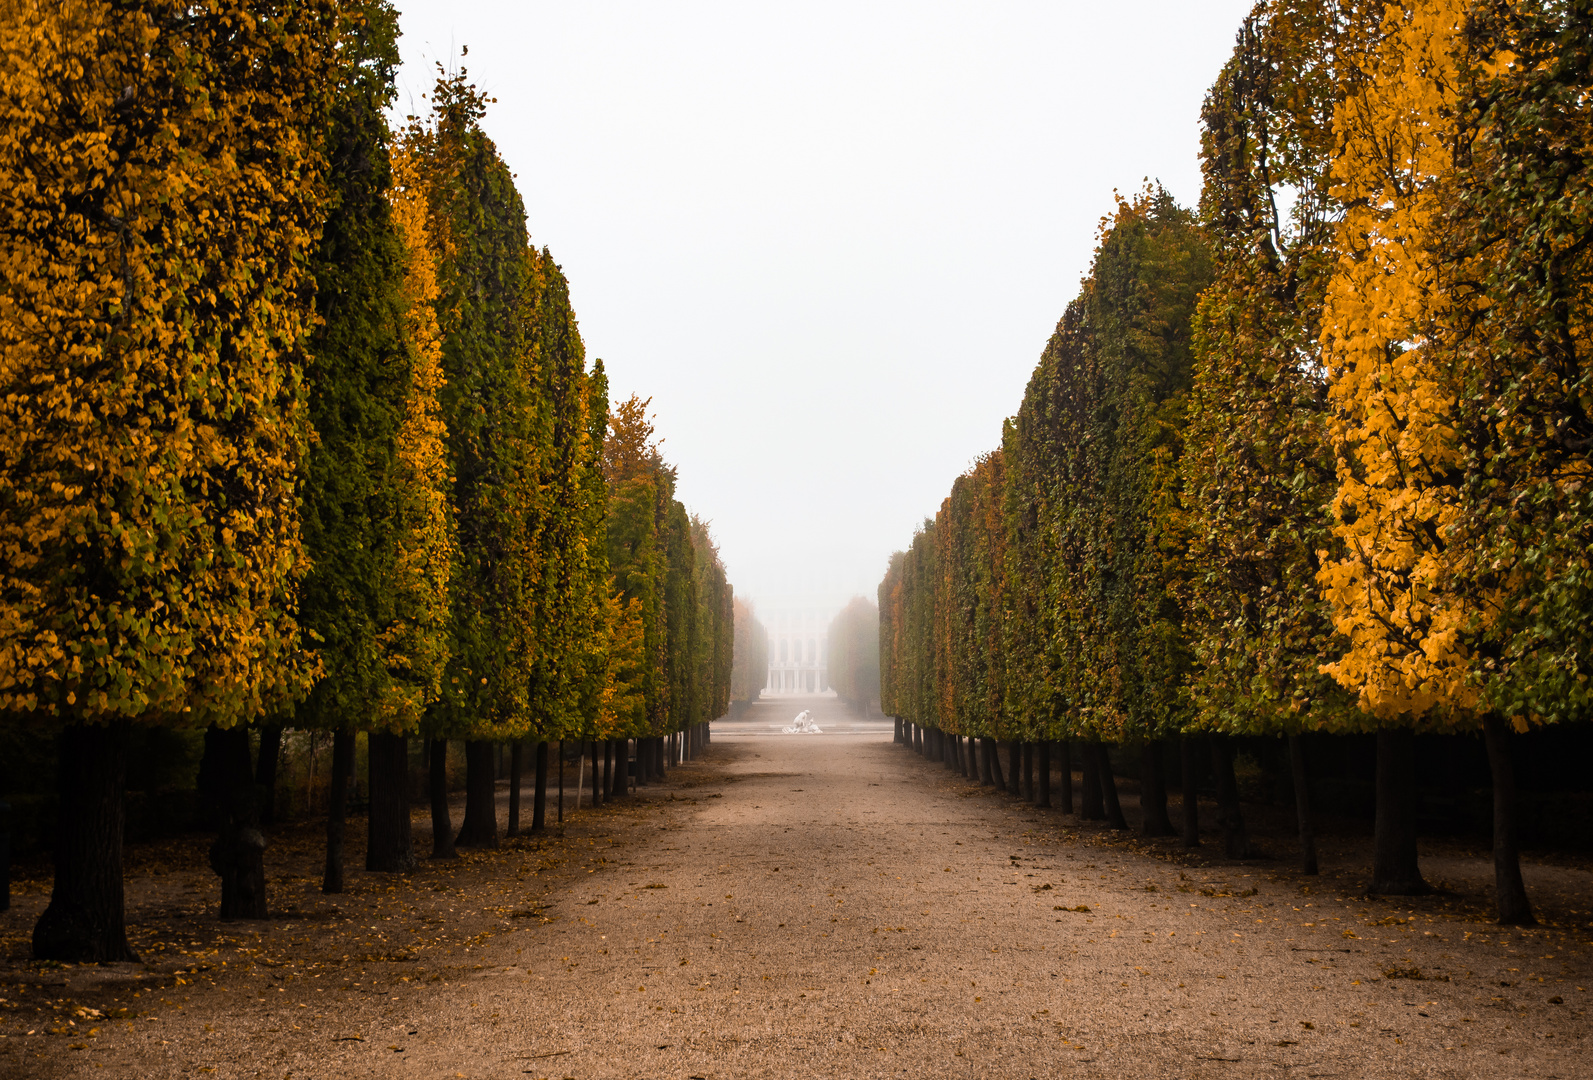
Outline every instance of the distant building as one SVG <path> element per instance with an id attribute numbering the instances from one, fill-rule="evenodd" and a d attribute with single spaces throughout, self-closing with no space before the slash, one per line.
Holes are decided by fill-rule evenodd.
<path id="1" fill-rule="evenodd" d="M 769 668 L 764 697 L 829 693 L 827 631 L 838 608 L 824 606 L 793 606 L 759 611 L 769 636 Z"/>

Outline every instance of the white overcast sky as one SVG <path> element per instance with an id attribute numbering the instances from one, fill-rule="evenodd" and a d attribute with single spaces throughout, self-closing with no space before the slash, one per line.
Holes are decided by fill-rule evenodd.
<path id="1" fill-rule="evenodd" d="M 737 593 L 767 607 L 795 602 L 834 603 L 857 591 L 872 597 L 890 552 L 903 547 L 976 456 L 995 446 L 1045 342 L 1088 266 L 1099 219 L 1113 209 L 1112 194 L 1157 178 L 1187 205 L 1199 197 L 1198 114 L 1204 92 L 1228 55 L 1249 0 L 1004 3 L 788 3 L 422 2 L 398 0 L 403 28 L 399 112 L 422 108 L 437 62 L 464 66 L 498 101 L 484 123 L 518 177 L 534 242 L 548 245 L 567 273 L 589 356 L 605 360 L 615 396 L 649 395 L 687 509 L 710 520 Z"/>

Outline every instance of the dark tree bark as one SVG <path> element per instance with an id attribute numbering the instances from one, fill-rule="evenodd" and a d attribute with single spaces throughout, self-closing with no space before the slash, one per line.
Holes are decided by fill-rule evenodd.
<path id="1" fill-rule="evenodd" d="M 1292 779 L 1294 790 L 1301 851 L 1301 871 L 1307 875 L 1315 875 L 1319 872 L 1310 802 L 1303 734 L 1290 734 L 1288 740 Z"/>
<path id="2" fill-rule="evenodd" d="M 447 739 L 431 739 L 428 744 L 429 754 L 429 789 L 433 836 L 433 849 L 430 857 L 435 859 L 456 857 L 448 795 L 447 760 Z"/>
<path id="3" fill-rule="evenodd" d="M 1015 796 L 1021 796 L 1021 746 L 1019 742 L 1009 740 L 1007 744 L 1007 780 L 1006 787 L 1009 794 Z"/>
<path id="4" fill-rule="evenodd" d="M 1420 895 L 1431 891 L 1420 872 L 1417 848 L 1417 793 L 1415 781 L 1415 737 L 1411 728 L 1380 728 L 1377 733 L 1376 792 L 1376 814 L 1374 830 L 1374 864 L 1370 892 L 1382 895 Z"/>
<path id="5" fill-rule="evenodd" d="M 54 884 L 50 902 L 33 927 L 32 942 L 33 958 L 70 963 L 102 963 L 138 960 L 126 938 L 122 864 L 125 769 L 129 724 L 124 720 L 107 725 L 70 724 L 60 735 L 58 776 L 59 804 L 55 843 Z"/>
<path id="6" fill-rule="evenodd" d="M 1529 926 L 1536 923 L 1521 874 L 1516 825 L 1516 790 L 1513 764 L 1511 758 L 1508 720 L 1490 714 L 1483 722 L 1493 788 L 1493 849 L 1496 884 L 1496 904 L 1499 924 Z"/>
<path id="7" fill-rule="evenodd" d="M 224 729 L 212 724 L 205 733 L 205 749 L 200 771 L 200 793 L 217 835 L 209 850 L 209 865 L 222 881 L 219 914 L 222 919 L 262 919 L 268 916 L 263 854 L 267 844 L 259 825 L 258 803 L 247 728 L 239 726 Z"/>
<path id="8" fill-rule="evenodd" d="M 1142 747 L 1142 770 L 1140 803 L 1143 814 L 1141 833 L 1146 836 L 1165 836 L 1176 835 L 1169 817 L 1167 802 L 1167 792 L 1162 753 L 1162 745 L 1159 741 L 1147 740 Z"/>
<path id="9" fill-rule="evenodd" d="M 614 741 L 611 739 L 603 741 L 603 756 L 600 786 L 602 790 L 602 797 L 605 802 L 612 798 L 614 765 L 613 759 Z M 594 769 L 597 763 L 594 759 Z"/>
<path id="10" fill-rule="evenodd" d="M 562 824 L 564 816 L 564 781 L 565 763 L 563 751 L 563 743 L 562 739 L 557 742 L 558 773 L 557 812 L 557 822 Z"/>
<path id="11" fill-rule="evenodd" d="M 1052 805 L 1051 796 L 1051 766 L 1050 751 L 1051 745 L 1049 741 L 1042 740 L 1037 747 L 1038 799 L 1038 806 L 1049 809 Z"/>
<path id="12" fill-rule="evenodd" d="M 893 717 L 893 742 L 899 744 L 903 742 L 902 722 L 900 718 Z"/>
<path id="13" fill-rule="evenodd" d="M 1228 736 L 1217 736 L 1210 739 L 1213 766 L 1217 782 L 1218 808 L 1218 823 L 1223 832 L 1225 854 L 1228 858 L 1239 859 L 1251 857 L 1253 853 L 1250 847 L 1239 799 L 1234 768 L 1234 746 Z"/>
<path id="14" fill-rule="evenodd" d="M 331 777 L 328 792 L 327 839 L 322 892 L 329 895 L 343 892 L 345 887 L 344 868 L 348 789 L 354 766 L 356 737 L 353 732 L 340 729 L 333 732 Z"/>
<path id="15" fill-rule="evenodd" d="M 547 802 L 549 743 L 541 740 L 536 746 L 532 825 L 532 832 L 542 832 L 545 828 L 546 806 Z"/>
<path id="16" fill-rule="evenodd" d="M 1034 780 L 1034 743 L 1024 740 L 1021 744 L 1022 770 L 1022 798 L 1033 803 L 1036 799 Z"/>
<path id="17" fill-rule="evenodd" d="M 629 739 L 612 740 L 614 768 L 613 766 L 611 796 L 616 797 L 623 797 L 628 794 L 629 764 Z"/>
<path id="18" fill-rule="evenodd" d="M 455 839 L 456 846 L 466 848 L 492 848 L 497 846 L 498 838 L 495 799 L 494 743 L 483 740 L 466 741 L 466 804 L 461 827 Z"/>
<path id="19" fill-rule="evenodd" d="M 410 824 L 409 800 L 408 743 L 407 736 L 373 731 L 368 737 L 369 810 L 366 868 L 374 872 L 402 873 L 412 871 L 416 864 Z"/>
<path id="20" fill-rule="evenodd" d="M 1183 845 L 1187 848 L 1199 847 L 1199 789 L 1201 756 L 1199 742 L 1193 736 L 1185 736 L 1180 739 L 1181 769 Z"/>
<path id="21" fill-rule="evenodd" d="M 1094 748 L 1097 766 L 1099 773 L 1106 820 L 1112 828 L 1126 831 L 1128 827 L 1121 805 L 1110 761 L 1106 744 L 1096 742 L 1091 744 Z"/>
<path id="22" fill-rule="evenodd" d="M 1057 742 L 1059 778 L 1061 782 L 1058 797 L 1061 808 L 1065 814 L 1070 815 L 1075 813 L 1073 799 L 1072 757 L 1069 743 L 1065 740 Z"/>
<path id="23" fill-rule="evenodd" d="M 1003 774 L 999 751 L 999 743 L 993 736 L 983 739 L 983 748 L 987 756 L 992 784 L 1000 789 L 1005 789 L 1007 785 Z"/>
<path id="24" fill-rule="evenodd" d="M 267 724 L 260 727 L 260 742 L 257 760 L 256 781 L 259 791 L 259 813 L 261 824 L 266 827 L 275 824 L 276 790 L 281 751 L 283 729 L 280 724 Z"/>
<path id="25" fill-rule="evenodd" d="M 522 740 L 515 740 L 511 747 L 510 758 L 508 821 L 505 836 L 512 837 L 519 835 L 521 793 L 524 759 L 524 749 Z"/>
<path id="26" fill-rule="evenodd" d="M 1080 751 L 1080 769 L 1081 779 L 1080 818 L 1087 820 L 1105 820 L 1107 816 L 1099 767 L 1095 757 L 1094 742 L 1082 741 L 1078 744 Z"/>

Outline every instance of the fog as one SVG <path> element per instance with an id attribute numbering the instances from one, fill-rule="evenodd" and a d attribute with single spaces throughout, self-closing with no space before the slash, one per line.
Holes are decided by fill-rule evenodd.
<path id="1" fill-rule="evenodd" d="M 902 547 L 974 457 L 996 445 L 1044 343 L 1087 268 L 1099 219 L 1112 210 L 1114 188 L 1126 193 L 1155 177 L 1186 205 L 1199 197 L 1198 114 L 1203 95 L 1229 51 L 1247 2 L 753 4 L 452 2 L 404 3 L 400 113 L 423 109 L 436 62 L 464 66 L 498 100 L 484 123 L 519 178 L 535 243 L 548 245 L 568 274 L 589 353 L 608 364 L 614 396 L 651 396 L 666 457 L 679 468 L 681 500 L 711 523 L 737 591 L 762 606 L 807 602 L 838 604 L 855 591 L 872 596 L 890 551 Z"/>

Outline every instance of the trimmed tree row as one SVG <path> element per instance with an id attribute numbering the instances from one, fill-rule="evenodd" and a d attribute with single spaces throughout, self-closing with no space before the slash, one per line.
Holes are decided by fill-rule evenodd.
<path id="1" fill-rule="evenodd" d="M 733 595 L 708 530 L 674 499 L 675 474 L 652 446 L 644 402 L 633 398 L 611 413 L 602 362 L 588 363 L 563 273 L 549 251 L 531 244 L 515 179 L 482 125 L 489 101 L 460 72 L 439 74 L 426 114 L 391 129 L 398 16 L 384 0 L 179 4 L 147 0 L 75 0 L 11 10 L 0 32 L 0 547 L 0 717 L 60 742 L 55 891 L 33 934 L 36 957 L 79 961 L 128 959 L 120 868 L 124 747 L 132 724 L 204 729 L 199 792 L 217 836 L 210 853 L 224 917 L 263 917 L 269 797 L 283 728 L 330 731 L 334 750 L 323 889 L 343 889 L 346 806 L 358 733 L 369 738 L 369 871 L 411 869 L 409 743 L 421 738 L 429 749 L 435 857 L 496 842 L 494 747 L 512 744 L 514 828 L 525 745 L 534 747 L 533 829 L 543 826 L 549 741 L 584 740 L 607 764 L 604 798 L 627 790 L 632 742 L 641 783 L 690 753 L 729 703 Z M 458 829 L 449 816 L 446 751 L 451 740 L 465 744 L 467 805 Z"/>
<path id="2" fill-rule="evenodd" d="M 1588 719 L 1593 630 L 1593 413 L 1587 355 L 1593 295 L 1593 202 L 1585 146 L 1593 124 L 1585 102 L 1593 45 L 1589 5 L 1435 2 L 1403 6 L 1265 0 L 1255 6 L 1202 108 L 1203 194 L 1194 212 L 1150 186 L 1105 221 L 1091 274 L 1052 335 L 998 449 L 979 460 L 891 565 L 879 590 L 882 707 L 907 725 L 899 735 L 988 782 L 1024 785 L 1038 755 L 1082 755 L 1083 806 L 1122 824 L 1104 745 L 1142 755 L 1146 830 L 1171 833 L 1159 743 L 1181 739 L 1184 790 L 1214 769 L 1228 855 L 1248 853 L 1228 738 L 1261 734 L 1288 739 L 1305 872 L 1315 872 L 1302 736 L 1313 732 L 1376 733 L 1374 892 L 1424 892 L 1417 856 L 1414 739 L 1418 732 L 1481 733 L 1492 765 L 1497 908 L 1503 923 L 1532 922 L 1516 851 L 1511 736 L 1539 725 Z M 1186 799 L 1183 835 L 1197 842 L 1196 803 Z M 997 744 L 1016 747 L 1003 767 Z"/>

